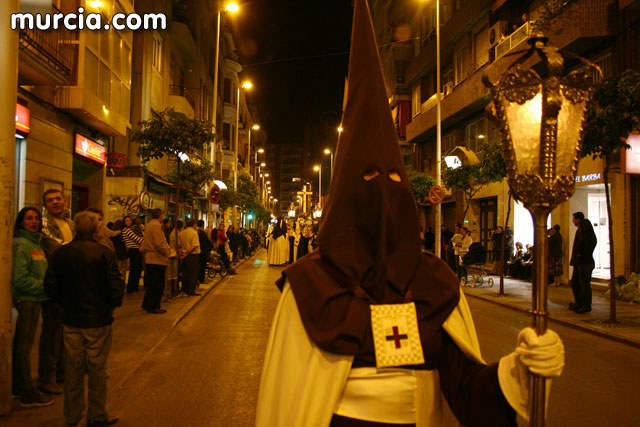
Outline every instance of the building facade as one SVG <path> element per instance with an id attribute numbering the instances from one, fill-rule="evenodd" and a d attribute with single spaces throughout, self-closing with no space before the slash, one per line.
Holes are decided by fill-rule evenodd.
<path id="1" fill-rule="evenodd" d="M 76 13 L 81 6 L 88 13 L 100 13 L 104 22 L 109 22 L 115 13 L 165 14 L 167 29 L 134 31 L 98 30 L 20 30 L 19 71 L 16 130 L 16 212 L 25 205 L 42 206 L 41 194 L 49 188 L 59 188 L 66 197 L 69 217 L 90 206 L 102 208 L 106 221 L 113 221 L 127 215 L 143 215 L 153 208 L 160 207 L 171 217 L 210 219 L 210 205 L 207 195 L 208 187 L 184 190 L 178 200 L 175 187 L 166 177 L 175 161 L 170 155 L 141 166 L 137 152 L 138 146 L 129 139 L 139 123 L 170 109 L 189 118 L 209 122 L 218 132 L 218 145 L 207 147 L 195 156 L 206 160 L 213 159 L 218 180 L 228 178 L 237 158 L 230 142 L 235 142 L 236 112 L 239 108 L 238 169 L 241 173 L 250 169 L 249 125 L 255 123 L 255 113 L 248 107 L 246 94 L 241 93 L 239 106 L 237 96 L 227 96 L 227 91 L 237 88 L 242 68 L 235 52 L 234 38 L 227 24 L 228 17 L 223 13 L 218 70 L 215 70 L 217 2 L 162 0 L 111 0 L 96 2 L 85 0 L 52 0 L 50 13 Z M 214 79 L 218 71 L 217 112 L 213 114 Z M 263 143 L 266 136 L 262 131 L 251 144 Z"/>
<path id="2" fill-rule="evenodd" d="M 491 100 L 481 80 L 485 74 L 494 82 L 506 71 L 516 57 L 508 54 L 526 49 L 528 35 L 542 23 L 550 44 L 570 53 L 581 56 L 598 65 L 606 78 L 630 68 L 638 69 L 638 22 L 640 6 L 639 1 L 581 0 L 568 1 L 556 8 L 547 6 L 555 2 L 499 0 L 440 0 L 440 20 L 442 157 L 453 154 L 462 149 L 478 153 L 487 142 L 500 142 L 500 135 L 485 111 Z M 436 156 L 436 30 L 435 2 L 420 3 L 404 1 L 382 2 L 373 0 L 371 4 L 374 14 L 390 101 L 393 110 L 410 96 L 409 122 L 402 122 L 400 109 L 395 114 L 399 139 L 411 145 L 411 167 L 435 177 L 439 162 Z M 455 223 L 464 221 L 475 239 L 491 250 L 491 233 L 499 225 L 504 226 L 508 211 L 510 215 L 507 225 L 513 229 L 515 241 L 533 244 L 533 229 L 530 214 L 521 204 L 510 201 L 507 180 L 481 188 L 472 200 L 467 215 L 463 219 L 464 201 L 460 194 L 450 193 L 442 204 L 443 222 L 451 230 Z M 571 222 L 572 212 L 581 211 L 593 222 L 599 244 L 594 253 L 596 264 L 595 278 L 609 279 L 609 245 L 602 161 L 587 157 L 580 160 L 574 196 L 552 212 L 549 223 L 560 225 L 565 247 L 565 282 L 569 276 L 569 262 L 575 228 Z M 616 273 L 627 275 L 640 267 L 637 251 L 630 243 L 638 234 L 638 176 L 621 173 L 617 163 L 609 175 L 612 198 L 613 234 L 616 247 Z M 428 204 L 422 207 L 424 225 L 435 223 L 434 210 Z M 582 66 L 579 61 L 567 61 L 568 69 Z M 534 66 L 537 60 L 529 59 L 523 66 Z M 594 84 L 600 78 L 594 75 Z"/>

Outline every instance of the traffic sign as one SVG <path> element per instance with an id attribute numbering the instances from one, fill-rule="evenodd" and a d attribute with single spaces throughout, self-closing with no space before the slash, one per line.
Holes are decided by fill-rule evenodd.
<path id="1" fill-rule="evenodd" d="M 216 184 L 214 184 L 210 191 L 209 198 L 211 203 L 214 204 L 218 204 L 220 200 L 220 187 Z"/>
<path id="2" fill-rule="evenodd" d="M 429 198 L 430 202 L 434 204 L 438 204 L 442 202 L 444 198 L 444 190 L 441 186 L 435 185 L 430 189 L 429 194 Z"/>

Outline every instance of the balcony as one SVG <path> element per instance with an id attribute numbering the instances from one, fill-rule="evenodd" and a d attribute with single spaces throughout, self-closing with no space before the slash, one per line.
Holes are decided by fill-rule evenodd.
<path id="1" fill-rule="evenodd" d="M 510 51 L 514 49 L 527 40 L 531 33 L 532 29 L 535 25 L 533 21 L 528 21 L 514 31 L 514 32 L 507 36 L 496 45 L 495 50 L 495 58 L 497 59 L 501 57 Z"/>
<path id="2" fill-rule="evenodd" d="M 62 26 L 57 30 L 32 30 L 28 29 L 20 30 L 19 37 L 19 85 L 53 86 L 71 85 L 75 83 L 75 65 L 78 35 L 77 31 L 69 31 Z M 61 13 L 57 8 L 53 7 L 53 13 Z"/>
<path id="3" fill-rule="evenodd" d="M 168 104 L 174 108 L 174 111 L 185 114 L 188 118 L 193 119 L 194 117 L 194 105 L 193 101 L 189 99 L 186 95 L 186 90 L 187 90 L 184 86 L 174 85 L 169 85 L 169 91 Z"/>
<path id="4" fill-rule="evenodd" d="M 198 57 L 198 50 L 191 32 L 189 26 L 181 22 L 176 21 L 172 21 L 170 25 L 170 34 L 184 61 L 188 63 L 195 62 Z"/>

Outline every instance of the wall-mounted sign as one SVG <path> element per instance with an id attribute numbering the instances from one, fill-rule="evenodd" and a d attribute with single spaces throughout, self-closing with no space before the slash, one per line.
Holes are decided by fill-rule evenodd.
<path id="1" fill-rule="evenodd" d="M 107 166 L 108 168 L 117 169 L 124 169 L 125 165 L 126 154 L 120 153 L 108 153 L 107 162 Z"/>
<path id="2" fill-rule="evenodd" d="M 140 196 L 139 200 L 141 209 L 146 210 L 150 209 L 151 207 L 151 200 L 150 193 L 145 191 L 140 194 Z"/>
<path id="3" fill-rule="evenodd" d="M 17 136 L 25 138 L 30 132 L 30 110 L 26 107 L 18 103 L 16 106 L 15 123 Z"/>
<path id="4" fill-rule="evenodd" d="M 628 174 L 640 174 L 640 134 L 632 134 L 628 137 L 626 142 L 630 145 L 630 148 L 621 150 L 621 172 Z"/>
<path id="5" fill-rule="evenodd" d="M 601 173 L 591 173 L 593 174 L 583 175 L 577 175 L 575 179 L 576 183 L 581 183 L 588 182 L 597 181 L 601 180 Z"/>
<path id="6" fill-rule="evenodd" d="M 75 134 L 75 153 L 81 157 L 92 161 L 101 165 L 104 165 L 106 162 L 106 148 L 94 141 L 80 134 Z"/>

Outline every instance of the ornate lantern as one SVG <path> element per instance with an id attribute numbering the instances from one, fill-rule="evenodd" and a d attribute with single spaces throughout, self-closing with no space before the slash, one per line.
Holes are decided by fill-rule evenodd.
<path id="1" fill-rule="evenodd" d="M 546 286 L 547 266 L 547 219 L 551 211 L 559 204 L 569 199 L 574 192 L 575 178 L 582 139 L 587 104 L 592 95 L 592 69 L 583 67 L 563 76 L 564 61 L 558 49 L 547 45 L 547 38 L 535 33 L 528 41 L 531 46 L 493 86 L 485 75 L 483 81 L 490 91 L 501 133 L 510 189 L 515 199 L 521 201 L 532 214 L 535 229 L 534 240 L 534 268 L 532 298 L 533 325 L 540 336 L 546 331 L 547 317 L 547 290 Z M 530 408 L 530 425 L 542 426 L 545 420 L 545 383 L 542 377 L 534 376 Z M 541 58 L 544 69 L 542 76 L 535 70 L 519 66 L 535 53 Z M 596 67 L 584 60 L 591 67 Z"/>

